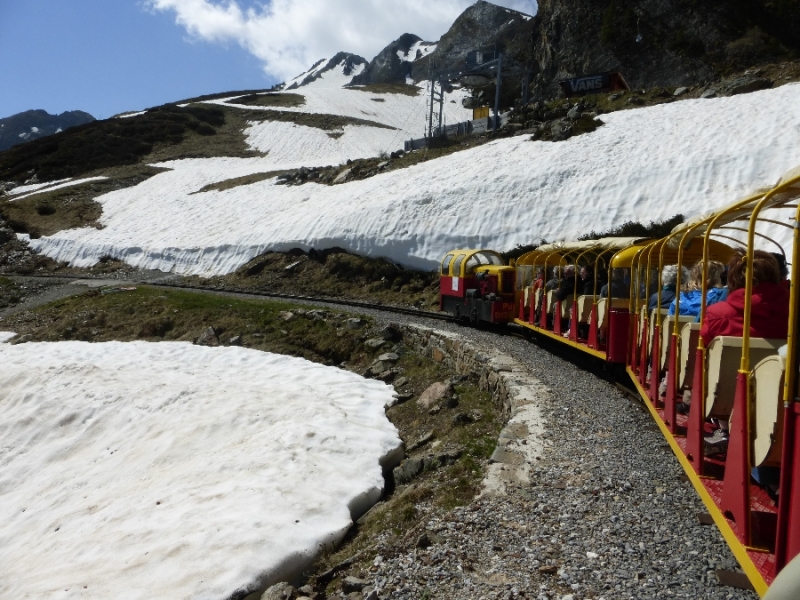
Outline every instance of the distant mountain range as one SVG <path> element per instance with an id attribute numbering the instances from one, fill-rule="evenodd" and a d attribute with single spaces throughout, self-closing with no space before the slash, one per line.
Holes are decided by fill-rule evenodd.
<path id="1" fill-rule="evenodd" d="M 44 110 L 29 110 L 0 120 L 0 151 L 6 150 L 14 146 L 30 141 L 58 133 L 71 127 L 84 124 L 95 120 L 94 116 L 82 111 L 72 111 L 64 112 L 59 115 L 52 115 Z"/>

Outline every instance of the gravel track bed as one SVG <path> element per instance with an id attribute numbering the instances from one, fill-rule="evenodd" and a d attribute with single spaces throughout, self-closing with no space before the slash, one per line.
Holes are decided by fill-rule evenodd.
<path id="1" fill-rule="evenodd" d="M 457 333 L 474 343 L 494 347 L 522 362 L 552 391 L 542 410 L 547 418 L 546 451 L 532 472 L 532 486 L 513 490 L 508 496 L 480 498 L 441 521 L 430 521 L 426 525 L 438 541 L 428 548 L 409 549 L 406 553 L 378 561 L 367 577 L 376 583 L 382 598 L 413 599 L 426 598 L 473 599 L 539 598 L 543 600 L 686 598 L 691 599 L 758 599 L 754 592 L 719 586 L 715 569 L 741 570 L 716 527 L 700 525 L 696 515 L 707 511 L 690 483 L 681 481 L 682 469 L 644 407 L 620 393 L 615 386 L 523 339 L 436 321 L 358 310 L 382 321 L 416 323 Z"/>

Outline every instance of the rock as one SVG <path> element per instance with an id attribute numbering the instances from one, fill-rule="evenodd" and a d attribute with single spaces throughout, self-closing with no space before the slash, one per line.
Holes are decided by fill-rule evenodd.
<path id="1" fill-rule="evenodd" d="M 364 592 L 364 600 L 379 600 L 378 590 L 374 589 L 365 589 Z"/>
<path id="2" fill-rule="evenodd" d="M 368 349 L 375 350 L 387 344 L 388 342 L 382 338 L 374 338 L 367 340 L 364 344 Z"/>
<path id="3" fill-rule="evenodd" d="M 290 321 L 295 319 L 295 315 L 293 312 L 287 311 L 280 311 L 278 314 L 279 318 L 280 318 L 284 321 Z"/>
<path id="4" fill-rule="evenodd" d="M 384 353 L 379 356 L 376 360 L 383 362 L 395 363 L 399 360 L 399 356 L 394 353 Z"/>
<path id="5" fill-rule="evenodd" d="M 554 565 L 544 565 L 539 567 L 539 572 L 543 574 L 553 574 L 557 573 L 558 569 L 558 567 Z"/>
<path id="6" fill-rule="evenodd" d="M 422 549 L 430 547 L 433 543 L 427 531 L 417 538 L 415 545 L 416 548 L 420 548 Z"/>
<path id="7" fill-rule="evenodd" d="M 296 592 L 294 587 L 285 582 L 281 582 L 268 588 L 262 595 L 260 600 L 291 600 Z"/>
<path id="8" fill-rule="evenodd" d="M 333 184 L 336 184 L 344 182 L 348 177 L 352 171 L 352 168 L 348 168 L 350 169 L 346 169 L 337 175 L 333 181 Z"/>
<path id="9" fill-rule="evenodd" d="M 399 342 L 402 338 L 402 333 L 398 326 L 393 324 L 390 324 L 382 329 L 380 333 L 383 339 L 389 342 Z"/>
<path id="10" fill-rule="evenodd" d="M 423 461 L 418 459 L 408 458 L 403 461 L 400 466 L 396 467 L 393 471 L 393 477 L 396 484 L 401 485 L 408 483 L 422 471 L 423 467 Z"/>
<path id="11" fill-rule="evenodd" d="M 342 584 L 342 590 L 345 594 L 349 594 L 355 592 L 360 592 L 368 585 L 367 581 L 352 576 L 348 576 L 343 579 Z"/>
<path id="12" fill-rule="evenodd" d="M 567 118 L 571 120 L 578 120 L 581 116 L 581 109 L 580 105 L 576 105 L 576 106 L 569 110 L 567 114 Z"/>
<path id="13" fill-rule="evenodd" d="M 704 91 L 700 97 L 704 99 L 709 99 L 717 97 L 717 91 L 714 89 L 709 89 L 705 91 Z"/>
<path id="14" fill-rule="evenodd" d="M 346 322 L 347 329 L 353 330 L 357 330 L 363 328 L 366 324 L 366 320 L 359 318 L 349 318 Z"/>
<path id="15" fill-rule="evenodd" d="M 474 422 L 474 420 L 471 415 L 463 412 L 458 413 L 452 418 L 452 422 L 454 426 L 461 426 L 470 424 Z"/>
<path id="16" fill-rule="evenodd" d="M 401 403 L 406 401 L 413 397 L 413 392 L 401 392 L 396 394 L 397 403 Z"/>
<path id="17" fill-rule="evenodd" d="M 451 395 L 453 391 L 452 386 L 449 382 L 436 382 L 427 388 L 420 396 L 417 401 L 417 404 L 424 409 L 429 409 L 435 404 L 447 397 Z"/>
<path id="18" fill-rule="evenodd" d="M 772 83 L 769 79 L 754 77 L 738 77 L 727 82 L 726 87 L 729 95 L 735 95 L 757 91 L 770 88 L 772 87 Z"/>
<path id="19" fill-rule="evenodd" d="M 676 97 L 680 96 L 688 92 L 688 87 L 682 86 L 683 87 L 679 87 L 673 92 L 673 96 Z"/>
<path id="20" fill-rule="evenodd" d="M 217 336 L 216 332 L 213 327 L 208 327 L 195 342 L 196 345 L 214 347 L 219 346 L 219 340 Z"/>
<path id="21" fill-rule="evenodd" d="M 646 102 L 641 97 L 637 96 L 631 96 L 628 100 L 628 104 L 635 105 L 642 105 Z"/>
<path id="22" fill-rule="evenodd" d="M 452 408 L 450 409 L 457 407 L 459 404 L 459 400 L 457 396 L 455 395 L 451 395 L 453 396 L 448 397 L 444 403 L 444 407 L 447 408 Z"/>
<path id="23" fill-rule="evenodd" d="M 411 444 L 405 449 L 409 452 L 421 447 L 429 442 L 434 438 L 435 434 L 433 430 L 431 430 L 424 434 L 417 440 Z"/>
<path id="24" fill-rule="evenodd" d="M 403 387 L 408 384 L 408 379 L 405 377 L 399 377 L 394 381 L 395 388 L 399 388 Z"/>
<path id="25" fill-rule="evenodd" d="M 318 595 L 314 588 L 310 585 L 307 584 L 299 588 L 298 587 L 298 592 L 309 598 L 313 598 Z"/>
<path id="26" fill-rule="evenodd" d="M 230 339 L 228 343 L 232 346 L 240 346 L 242 342 L 242 337 L 238 335 L 231 338 Z"/>

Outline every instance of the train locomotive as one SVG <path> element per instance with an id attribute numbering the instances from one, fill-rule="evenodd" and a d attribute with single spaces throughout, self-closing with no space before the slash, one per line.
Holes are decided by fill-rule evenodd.
<path id="1" fill-rule="evenodd" d="M 800 265 L 800 169 L 794 169 L 769 190 L 759 191 L 712 213 L 692 218 L 661 239 L 607 238 L 542 245 L 506 264 L 498 253 L 490 250 L 458 250 L 448 253 L 441 263 L 440 310 L 469 323 L 513 324 L 534 340 L 547 338 L 593 358 L 638 395 L 654 419 L 757 593 L 764 597 L 776 577 L 785 569 L 784 580 L 791 574 L 800 590 L 800 309 L 800 274 L 796 267 L 782 284 L 788 289 L 788 318 L 771 337 L 758 337 L 751 332 L 754 306 L 754 261 L 762 250 L 769 250 L 790 265 Z M 703 276 L 699 314 L 683 314 L 680 307 L 687 266 L 729 262 L 734 255 L 741 257 L 743 279 L 743 326 L 739 335 L 720 335 L 705 341 L 701 333 L 708 320 L 710 283 Z M 665 308 L 664 268 L 672 268 L 676 278 L 672 311 Z M 725 422 L 723 451 L 709 452 L 709 439 L 718 433 Z M 758 480 L 758 473 L 772 473 L 773 483 Z M 791 240 L 781 244 L 775 237 Z"/>

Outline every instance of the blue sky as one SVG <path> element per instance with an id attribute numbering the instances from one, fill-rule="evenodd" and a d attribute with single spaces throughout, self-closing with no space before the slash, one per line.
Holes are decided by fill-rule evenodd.
<path id="1" fill-rule="evenodd" d="M 382 0 L 193 0 L 0 0 L 0 118 L 38 107 L 52 113 L 81 109 L 100 118 L 208 93 L 268 87 L 302 72 L 317 60 L 345 49 L 369 59 L 404 32 L 412 32 L 434 42 L 473 0 L 407 0 L 403 3 L 388 3 Z M 536 9 L 533 0 L 495 0 L 499 4 L 533 13 Z"/>

